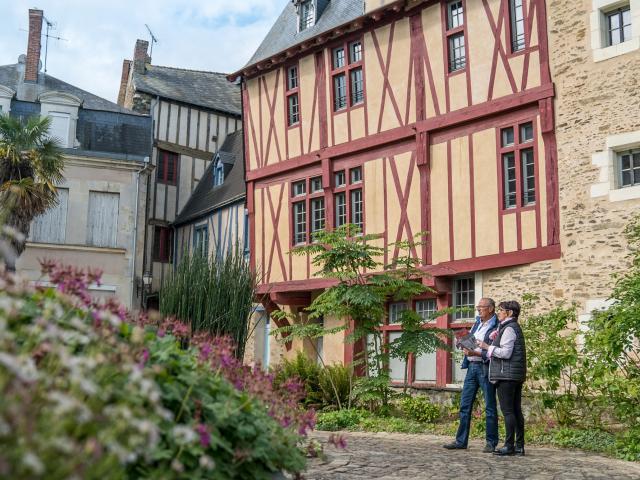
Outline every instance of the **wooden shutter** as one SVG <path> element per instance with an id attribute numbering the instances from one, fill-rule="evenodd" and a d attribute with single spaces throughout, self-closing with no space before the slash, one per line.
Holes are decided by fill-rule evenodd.
<path id="1" fill-rule="evenodd" d="M 51 120 L 51 125 L 49 131 L 50 137 L 58 140 L 63 148 L 69 147 L 69 137 L 70 117 L 69 113 L 50 112 L 49 116 Z"/>
<path id="2" fill-rule="evenodd" d="M 89 196 L 89 211 L 87 225 L 87 244 L 102 247 L 116 247 L 117 239 L 117 229 L 119 205 L 119 193 L 94 192 L 92 191 Z"/>
<path id="3" fill-rule="evenodd" d="M 61 244 L 65 242 L 66 234 L 66 224 L 68 205 L 69 190 L 65 188 L 57 188 L 58 198 L 58 204 L 48 210 L 43 214 L 35 218 L 31 225 L 30 236 L 30 240 L 35 242 Z"/>

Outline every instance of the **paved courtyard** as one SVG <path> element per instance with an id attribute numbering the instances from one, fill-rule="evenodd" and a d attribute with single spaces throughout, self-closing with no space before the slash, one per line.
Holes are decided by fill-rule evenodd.
<path id="1" fill-rule="evenodd" d="M 532 446 L 528 448 L 526 457 L 498 457 L 480 452 L 484 444 L 479 441 L 472 441 L 468 450 L 450 451 L 443 449 L 441 445 L 450 439 L 429 435 L 413 435 L 378 433 L 346 433 L 347 449 L 339 450 L 329 445 L 324 448 L 328 456 L 326 462 L 316 459 L 312 460 L 304 478 L 308 480 L 395 479 L 410 480 L 433 479 L 510 479 L 546 480 L 557 479 L 568 480 L 599 479 L 640 480 L 640 464 L 617 460 L 579 451 Z M 324 443 L 330 434 L 326 432 L 315 432 L 313 436 Z"/>

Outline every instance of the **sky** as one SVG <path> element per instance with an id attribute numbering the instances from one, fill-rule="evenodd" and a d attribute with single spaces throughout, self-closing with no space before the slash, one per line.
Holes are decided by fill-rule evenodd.
<path id="1" fill-rule="evenodd" d="M 115 102 L 118 94 L 123 58 L 132 59 L 136 39 L 150 40 L 145 24 L 149 25 L 158 41 L 153 47 L 152 64 L 208 71 L 229 72 L 238 70 L 249 60 L 286 4 L 289 0 L 36 0 L 0 0 L 0 16 L 2 23 L 0 30 L 0 65 L 17 63 L 18 56 L 27 52 L 28 8 L 42 8 L 45 17 L 56 26 L 49 34 L 65 40 L 48 39 L 47 74 L 107 99 Z M 41 57 L 44 63 L 44 37 Z"/>

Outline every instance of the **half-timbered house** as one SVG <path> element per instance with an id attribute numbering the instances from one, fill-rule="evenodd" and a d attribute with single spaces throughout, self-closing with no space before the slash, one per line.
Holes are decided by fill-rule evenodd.
<path id="1" fill-rule="evenodd" d="M 174 230 L 171 224 L 186 204 L 214 156 L 229 134 L 241 128 L 241 104 L 239 87 L 227 81 L 225 74 L 152 65 L 148 53 L 148 41 L 137 40 L 133 60 L 124 60 L 118 100 L 119 104 L 151 116 L 153 120 L 153 149 L 151 161 L 155 169 L 149 180 L 146 217 L 145 250 L 143 271 L 153 279 L 143 302 L 146 306 L 157 306 L 157 293 L 164 278 L 171 270 L 175 254 Z"/>
<path id="2" fill-rule="evenodd" d="M 405 307 L 426 313 L 445 306 L 472 307 L 484 293 L 483 274 L 505 268 L 560 258 L 557 158 L 554 125 L 554 86 L 551 79 L 545 0 L 477 0 L 429 1 L 295 0 L 288 4 L 248 64 L 229 78 L 242 78 L 243 113 L 251 260 L 264 279 L 260 290 L 268 295 L 266 308 L 286 308 L 298 313 L 329 281 L 315 277 L 310 258 L 288 255 L 291 248 L 308 243 L 314 231 L 350 223 L 358 224 L 367 233 L 379 233 L 386 245 L 428 230 L 429 241 L 412 252 L 431 276 L 429 284 L 436 292 L 400 305 L 392 303 L 383 329 L 390 340 L 401 333 L 394 317 Z M 461 378 L 448 352 L 410 359 L 409 374 L 412 384 L 445 386 Z M 324 338 L 322 349 L 325 361 L 351 361 L 354 349 L 340 338 Z M 439 317 L 436 325 L 456 329 L 469 327 L 469 314 Z M 402 379 L 403 364 L 391 363 L 391 379 Z M 341 320 L 325 318 L 327 324 Z"/>

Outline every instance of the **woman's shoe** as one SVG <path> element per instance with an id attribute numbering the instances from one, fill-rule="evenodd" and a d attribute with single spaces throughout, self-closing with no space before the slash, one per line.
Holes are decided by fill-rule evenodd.
<path id="1" fill-rule="evenodd" d="M 501 448 L 494 451 L 493 453 L 494 455 L 503 456 L 512 456 L 516 454 L 515 448 L 506 446 Z"/>

